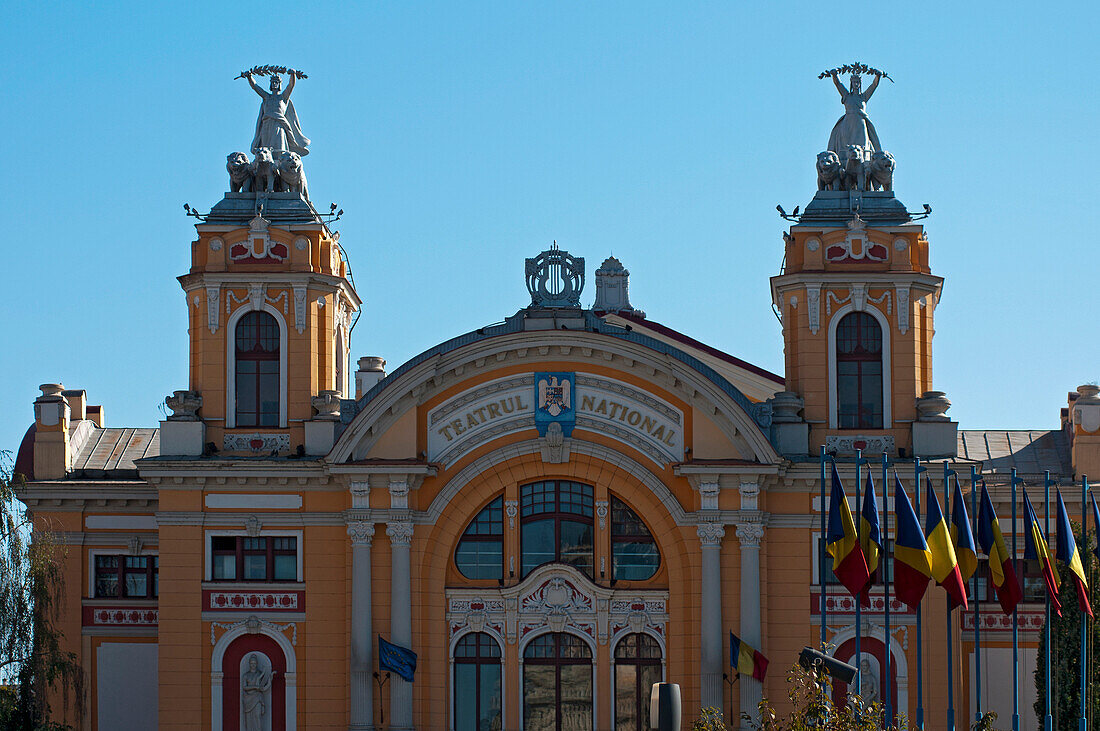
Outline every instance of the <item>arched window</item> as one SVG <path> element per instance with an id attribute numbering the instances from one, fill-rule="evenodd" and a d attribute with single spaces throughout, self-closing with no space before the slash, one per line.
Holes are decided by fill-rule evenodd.
<path id="1" fill-rule="evenodd" d="M 587 731 L 593 728 L 592 654 L 588 646 L 581 638 L 565 633 L 547 633 L 533 639 L 524 650 L 523 679 L 523 714 L 525 731 Z"/>
<path id="2" fill-rule="evenodd" d="M 662 674 L 660 646 L 654 638 L 643 633 L 625 635 L 615 647 L 615 731 L 641 731 L 650 729 L 649 698 L 652 685 L 661 681 Z"/>
<path id="3" fill-rule="evenodd" d="M 561 480 L 549 480 L 521 486 L 521 560 L 523 577 L 542 564 L 554 562 L 570 564 L 592 578 L 594 558 L 593 551 L 593 487 L 584 484 Z"/>
<path id="4" fill-rule="evenodd" d="M 843 317 L 836 329 L 837 425 L 840 429 L 883 428 L 883 336 L 881 326 L 872 315 L 862 312 L 852 312 Z"/>
<path id="5" fill-rule="evenodd" d="M 660 563 L 660 556 L 655 542 L 648 528 L 635 512 L 619 499 L 611 496 L 611 527 L 612 579 L 617 580 L 643 580 L 651 578 L 658 570 Z"/>
<path id="6" fill-rule="evenodd" d="M 455 553 L 455 562 L 462 575 L 470 579 L 500 579 L 503 575 L 503 497 L 497 497 L 481 510 L 464 532 Z"/>
<path id="7" fill-rule="evenodd" d="M 473 633 L 462 636 L 454 650 L 454 731 L 499 731 L 502 727 L 502 671 L 500 645 L 487 633 Z"/>
<path id="8" fill-rule="evenodd" d="M 278 323 L 271 314 L 261 311 L 252 311 L 240 318 L 235 329 L 235 425 L 241 427 L 279 427 L 280 410 L 279 393 L 280 332 Z"/>

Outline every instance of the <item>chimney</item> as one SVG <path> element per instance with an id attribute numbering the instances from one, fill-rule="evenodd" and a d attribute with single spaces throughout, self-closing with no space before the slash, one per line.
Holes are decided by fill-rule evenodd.
<path id="1" fill-rule="evenodd" d="M 358 369 L 355 374 L 356 398 L 360 398 L 385 377 L 385 359 L 377 356 L 368 356 L 358 359 Z"/>
<path id="2" fill-rule="evenodd" d="M 36 480 L 47 480 L 60 479 L 65 476 L 70 464 L 69 436 L 70 408 L 63 394 L 62 384 L 42 384 L 40 388 L 43 394 L 34 401 L 36 427 L 34 449 L 34 472 Z"/>
<path id="3" fill-rule="evenodd" d="M 71 419 L 75 421 L 81 421 L 87 419 L 87 398 L 85 389 L 65 389 L 60 393 L 65 399 L 69 406 L 71 414 Z"/>
<path id="4" fill-rule="evenodd" d="M 1093 384 L 1087 384 L 1078 387 L 1075 394 L 1070 394 L 1070 410 L 1072 417 L 1072 433 L 1071 452 L 1074 475 L 1079 478 L 1084 475 L 1091 475 L 1093 479 L 1100 477 L 1100 387 Z"/>

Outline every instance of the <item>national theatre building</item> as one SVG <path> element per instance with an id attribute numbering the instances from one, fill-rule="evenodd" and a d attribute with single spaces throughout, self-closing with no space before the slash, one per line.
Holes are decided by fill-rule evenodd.
<path id="1" fill-rule="evenodd" d="M 39 525 L 66 545 L 60 628 L 88 674 L 85 729 L 350 730 L 647 730 L 649 685 L 660 680 L 679 683 L 686 727 L 708 705 L 737 720 L 765 695 L 784 708 L 787 670 L 805 645 L 819 645 L 820 449 L 836 456 L 845 480 L 854 486 L 857 448 L 875 464 L 884 452 L 912 495 L 914 459 L 948 461 L 962 476 L 978 465 L 1007 526 L 1009 469 L 1034 484 L 1046 469 L 1065 484 L 1100 469 L 1100 399 L 1094 386 L 1074 390 L 1053 430 L 966 432 L 945 414 L 951 402 L 935 388 L 931 340 L 945 279 L 930 268 L 931 242 L 920 219 L 893 194 L 894 164 L 861 106 L 872 93 L 837 81 L 846 108 L 812 177 L 790 183 L 808 202 L 774 243 L 785 264 L 770 286 L 784 341 L 784 374 L 770 373 L 651 319 L 630 304 L 625 263 L 584 261 L 597 241 L 515 259 L 531 297 L 512 312 L 483 312 L 487 326 L 468 333 L 438 333 L 439 344 L 390 370 L 382 357 L 351 352 L 350 331 L 362 307 L 349 266 L 365 245 L 341 239 L 331 216 L 310 204 L 302 160 L 309 147 L 289 97 L 300 74 L 284 71 L 288 84 L 248 82 L 263 100 L 250 151 L 229 155 L 229 193 L 196 218 L 190 269 L 178 277 L 188 315 L 189 382 L 165 400 L 171 413 L 157 428 L 114 426 L 82 389 L 43 384 L 15 466 L 28 480 L 20 493 Z M 897 602 L 887 631 L 880 585 L 857 628 L 854 600 L 834 583 L 826 600 L 829 652 L 851 662 L 858 633 L 864 659 L 860 692 L 914 716 L 918 683 L 915 613 Z M 980 572 L 971 590 L 983 609 L 983 703 L 1011 717 L 1010 632 Z M 924 602 L 924 717 L 939 721 L 947 712 L 944 591 L 932 586 Z M 1021 610 L 1023 727 L 1034 729 L 1032 670 L 1044 613 L 1031 568 L 1023 565 L 1025 600 Z M 954 695 L 960 726 L 974 716 L 973 615 L 953 613 Z M 772 661 L 764 683 L 735 674 L 729 663 L 730 631 Z M 411 681 L 379 667 L 380 639 L 417 655 Z"/>

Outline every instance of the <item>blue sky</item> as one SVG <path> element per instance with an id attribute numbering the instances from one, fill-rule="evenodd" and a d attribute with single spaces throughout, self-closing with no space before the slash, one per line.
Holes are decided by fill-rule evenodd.
<path id="1" fill-rule="evenodd" d="M 948 393 L 962 428 L 1053 428 L 1068 389 L 1100 377 L 1100 350 L 1091 319 L 1096 257 L 1089 229 L 1096 212 L 1097 10 L 1094 4 L 891 3 L 859 4 L 576 2 L 571 3 L 193 3 L 175 9 L 154 4 L 8 3 L 0 33 L 5 99 L 0 135 L 6 141 L 0 199 L 7 238 L 0 278 L 7 335 L 0 359 L 0 447 L 14 449 L 33 416 L 31 405 L 43 381 L 87 389 L 91 403 L 104 403 L 109 425 L 154 426 L 165 394 L 187 386 L 186 309 L 176 278 L 187 270 L 193 230 L 181 204 L 209 208 L 225 189 L 224 155 L 250 144 L 258 100 L 236 73 L 255 64 L 291 65 L 310 74 L 293 93 L 303 130 L 313 141 L 306 165 L 312 197 L 320 209 L 335 201 L 347 212 L 338 226 L 366 307 L 352 338 L 353 355 L 383 355 L 392 367 L 441 340 L 508 316 L 527 303 L 522 263 L 553 241 L 587 259 L 589 275 L 611 251 L 630 268 L 632 302 L 655 319 L 765 368 L 782 372 L 782 338 L 770 305 L 768 280 L 781 266 L 783 226 L 774 205 L 805 205 L 815 190 L 813 161 L 842 110 L 836 91 L 816 74 L 857 58 L 891 73 L 868 106 L 884 146 L 897 157 L 896 193 L 912 210 L 930 202 L 936 213 L 926 221 L 934 272 L 946 278 L 934 349 L 935 385 Z"/>

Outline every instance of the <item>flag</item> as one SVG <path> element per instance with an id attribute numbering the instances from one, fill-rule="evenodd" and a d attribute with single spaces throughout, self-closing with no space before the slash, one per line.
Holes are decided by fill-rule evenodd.
<path id="1" fill-rule="evenodd" d="M 973 576 L 977 567 L 977 558 L 974 539 L 964 501 L 959 481 L 956 476 L 951 511 L 951 519 L 950 532 L 962 580 L 964 584 Z"/>
<path id="2" fill-rule="evenodd" d="M 878 504 L 872 476 L 869 472 L 866 481 L 862 508 L 860 515 L 860 546 L 865 558 L 869 574 L 869 579 L 865 585 L 860 599 L 863 606 L 870 606 L 869 593 L 874 582 L 882 550 L 882 541 L 880 529 Z"/>
<path id="3" fill-rule="evenodd" d="M 990 497 L 983 482 L 977 537 L 982 549 L 989 556 L 988 563 L 995 591 L 1003 612 L 1007 615 L 1012 614 L 1016 606 L 1022 598 L 1022 594 L 1015 570 L 1015 563 L 1007 547 Z"/>
<path id="4" fill-rule="evenodd" d="M 833 572 L 854 598 L 860 596 L 870 577 L 865 558 L 859 544 L 853 517 L 845 496 L 835 463 L 832 464 L 832 481 L 826 550 L 833 558 Z"/>
<path id="5" fill-rule="evenodd" d="M 925 534 L 928 546 L 932 556 L 932 578 L 946 590 L 951 602 L 951 607 L 960 606 L 967 608 L 966 594 L 947 526 L 931 481 L 926 481 L 927 506 L 925 522 Z"/>
<path id="6" fill-rule="evenodd" d="M 1094 526 L 1096 538 L 1096 544 L 1094 552 L 1099 560 L 1100 558 L 1100 509 L 1098 509 L 1094 493 L 1090 490 L 1090 496 L 1092 503 L 1092 507 Z"/>
<path id="7" fill-rule="evenodd" d="M 1024 558 L 1028 560 L 1035 560 L 1039 562 L 1046 587 L 1053 608 L 1058 616 L 1061 617 L 1061 605 L 1058 597 L 1059 591 L 1059 580 L 1057 574 L 1054 570 L 1047 543 L 1037 519 L 1025 488 L 1023 492 L 1024 497 L 1025 519 L 1027 526 L 1024 532 L 1025 543 Z"/>
<path id="8" fill-rule="evenodd" d="M 894 546 L 894 584 L 896 597 L 912 609 L 916 610 L 926 590 L 929 579 L 932 575 L 932 557 L 920 527 L 919 521 L 900 481 L 895 474 L 895 512 L 896 528 Z"/>
<path id="9" fill-rule="evenodd" d="M 755 679 L 762 682 L 765 678 L 769 662 L 765 656 L 745 643 L 731 631 L 730 636 L 730 665 L 738 673 L 750 676 Z"/>
<path id="10" fill-rule="evenodd" d="M 1059 489 L 1057 495 L 1058 503 L 1057 507 L 1058 519 L 1056 543 L 1056 558 L 1069 568 L 1073 578 L 1079 602 L 1080 609 L 1092 618 L 1093 614 L 1088 597 L 1088 588 L 1080 553 L 1077 548 L 1073 534 L 1072 526 Z"/>
<path id="11" fill-rule="evenodd" d="M 411 650 L 388 642 L 379 635 L 379 669 L 392 671 L 408 682 L 413 682 L 417 659 L 416 654 Z"/>

